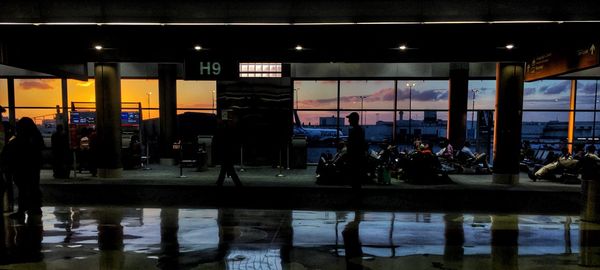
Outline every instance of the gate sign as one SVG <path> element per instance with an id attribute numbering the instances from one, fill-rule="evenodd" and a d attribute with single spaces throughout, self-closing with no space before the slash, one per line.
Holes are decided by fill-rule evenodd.
<path id="1" fill-rule="evenodd" d="M 532 81 L 580 70 L 596 66 L 600 63 L 598 49 L 599 43 L 589 43 L 582 46 L 572 49 L 559 50 L 539 55 L 535 57 L 526 63 L 525 81 Z"/>
<path id="2" fill-rule="evenodd" d="M 208 80 L 223 79 L 234 78 L 238 76 L 238 71 L 239 67 L 231 62 L 226 62 L 218 60 L 190 59 L 186 59 L 185 64 L 185 69 L 184 80 Z"/>

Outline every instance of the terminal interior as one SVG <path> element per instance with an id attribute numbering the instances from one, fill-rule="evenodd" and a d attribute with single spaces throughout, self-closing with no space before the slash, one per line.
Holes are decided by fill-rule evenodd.
<path id="1" fill-rule="evenodd" d="M 392 4 L 387 1 L 316 1 L 314 5 L 297 1 L 222 1 L 218 3 L 155 0 L 137 1 L 134 9 L 130 1 L 88 1 L 82 3 L 8 0 L 0 6 L 0 100 L 3 134 L 8 140 L 20 118 L 31 117 L 42 135 L 44 146 L 40 185 L 43 200 L 42 215 L 29 214 L 22 220 L 11 217 L 20 190 L 3 179 L 0 245 L 0 268 L 19 269 L 589 269 L 600 266 L 600 229 L 599 170 L 590 178 L 567 168 L 547 178 L 534 174 L 564 149 L 573 154 L 598 144 L 600 129 L 598 36 L 600 7 L 596 2 L 546 3 L 456 1 L 402 1 Z M 349 186 L 352 175 L 331 168 L 353 129 L 347 116 L 357 112 L 368 148 L 364 166 L 370 178 L 359 188 Z M 443 153 L 448 141 L 458 153 L 466 145 L 481 158 L 473 163 L 441 162 L 433 168 L 411 155 L 428 150 Z M 69 138 L 68 176 L 56 176 L 52 137 L 61 125 Z M 216 184 L 218 175 L 230 159 L 243 185 L 235 185 L 229 176 L 222 187 Z"/>

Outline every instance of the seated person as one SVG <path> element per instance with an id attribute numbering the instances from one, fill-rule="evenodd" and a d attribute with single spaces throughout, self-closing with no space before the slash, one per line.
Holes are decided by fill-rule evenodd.
<path id="1" fill-rule="evenodd" d="M 448 160 L 452 160 L 454 156 L 454 151 L 452 146 L 447 139 L 442 139 L 441 143 L 440 144 L 441 150 L 436 153 L 436 156 Z"/>
<path id="2" fill-rule="evenodd" d="M 487 161 L 487 157 L 485 153 L 473 153 L 470 148 L 471 144 L 467 141 L 466 141 L 463 147 L 457 154 L 460 158 L 462 156 L 465 162 L 476 164 L 482 163 L 484 167 L 484 168 L 489 169 L 489 166 Z"/>
<path id="3" fill-rule="evenodd" d="M 599 162 L 600 164 L 600 157 L 595 153 L 596 149 L 594 145 L 587 146 L 586 153 L 580 161 L 581 175 L 581 180 L 597 180 L 599 176 L 599 172 L 598 168 L 600 167 Z"/>
<path id="4" fill-rule="evenodd" d="M 545 166 L 544 166 L 535 172 L 534 177 L 535 179 L 539 179 L 547 177 L 560 168 L 572 168 L 578 161 L 573 159 L 568 151 L 568 148 L 565 147 L 561 149 L 561 154 L 559 157 L 555 157 L 553 154 L 554 160 L 551 162 L 547 156 L 546 160 L 548 161 Z"/>

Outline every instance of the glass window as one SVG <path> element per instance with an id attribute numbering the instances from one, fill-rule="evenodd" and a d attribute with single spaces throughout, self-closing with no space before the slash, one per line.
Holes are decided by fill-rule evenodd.
<path id="1" fill-rule="evenodd" d="M 343 127 L 345 119 L 341 114 L 339 120 L 337 117 L 337 111 L 297 111 L 294 115 L 294 135 L 301 135 L 306 136 L 308 145 L 307 150 L 307 161 L 310 163 L 317 163 L 321 154 L 324 153 L 336 154 L 335 142 L 338 135 L 342 136 L 345 135 L 337 131 L 338 122 L 341 129 Z"/>
<path id="2" fill-rule="evenodd" d="M 294 108 L 299 109 L 325 109 L 329 110 L 333 109 L 337 109 L 337 81 L 294 81 L 294 97 L 295 101 Z"/>
<path id="3" fill-rule="evenodd" d="M 209 110 L 216 108 L 216 81 L 189 81 L 177 80 L 177 109 L 202 109 Z"/>
<path id="4" fill-rule="evenodd" d="M 524 98 L 523 108 L 524 110 L 531 109 L 535 109 L 550 110 L 554 109 L 563 110 L 561 109 L 567 110 L 571 107 L 569 106 L 570 100 L 570 88 L 571 80 L 541 80 L 543 81 L 526 82 L 524 88 Z"/>
<path id="5" fill-rule="evenodd" d="M 61 90 L 61 79 L 14 79 L 15 87 L 15 107 L 43 107 L 54 108 L 58 105 L 62 105 Z"/>
<path id="6" fill-rule="evenodd" d="M 95 108 L 95 83 L 94 79 L 89 79 L 85 82 L 83 81 L 69 79 L 67 82 L 68 98 L 69 106 L 71 106 L 71 103 L 76 103 L 75 106 L 78 107 L 78 103 L 82 102 L 91 103 L 84 106 L 89 107 Z"/>
<path id="7" fill-rule="evenodd" d="M 523 115 L 522 130 L 521 134 L 522 140 L 528 140 L 534 143 L 538 143 L 542 144 L 547 143 L 556 143 L 567 140 L 568 134 L 568 122 L 569 112 L 546 111 L 542 112 L 535 111 L 537 112 L 524 112 Z"/>
<path id="8" fill-rule="evenodd" d="M 594 137 L 598 137 L 599 134 L 596 133 L 600 131 L 596 128 L 594 124 L 594 120 L 598 121 L 598 118 L 594 119 L 594 112 L 576 112 L 576 119 L 575 124 L 574 137 L 575 141 L 586 141 L 590 140 Z"/>
<path id="9" fill-rule="evenodd" d="M 23 117 L 30 117 L 38 124 L 42 124 L 43 120 L 46 120 L 46 122 L 50 119 L 54 120 L 56 112 L 56 106 L 62 104 L 61 91 L 61 80 L 57 79 L 15 79 L 15 107 L 33 107 L 48 108 L 46 109 L 33 109 L 25 108 L 15 111 L 15 116 L 17 120 Z"/>
<path id="10" fill-rule="evenodd" d="M 599 86 L 598 81 L 594 80 L 583 80 L 581 81 L 577 81 L 576 102 L 576 110 L 592 110 L 600 108 L 598 104 L 600 97 L 597 97 L 596 92 Z M 594 99 L 599 98 L 596 100 Z"/>
<path id="11" fill-rule="evenodd" d="M 495 110 L 496 88 L 496 80 L 470 80 L 468 86 L 469 90 L 468 101 L 468 109 L 473 111 L 473 106 L 477 110 Z"/>
<path id="12" fill-rule="evenodd" d="M 7 80 L 5 79 L 0 79 L 0 105 L 1 105 L 6 108 L 8 107 L 8 93 Z"/>
<path id="13" fill-rule="evenodd" d="M 158 80 L 125 79 L 121 79 L 121 101 L 124 103 L 140 103 L 143 111 L 142 119 L 150 119 L 159 117 L 159 113 Z M 137 104 L 123 104 L 121 108 L 128 108 L 137 107 Z"/>
<path id="14" fill-rule="evenodd" d="M 340 86 L 340 109 L 350 110 L 352 109 L 356 110 L 365 109 L 393 109 L 394 95 L 394 81 L 341 81 Z"/>
<path id="15" fill-rule="evenodd" d="M 449 82 L 446 80 L 433 80 L 429 81 L 398 81 L 399 102 L 401 97 L 405 97 L 408 96 L 411 100 L 411 109 L 430 109 L 447 110 L 449 106 L 448 102 L 449 86 Z"/>

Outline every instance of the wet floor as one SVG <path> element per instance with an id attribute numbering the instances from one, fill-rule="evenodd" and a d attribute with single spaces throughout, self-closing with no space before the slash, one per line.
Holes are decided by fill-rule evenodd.
<path id="1" fill-rule="evenodd" d="M 0 250 L 0 269 L 580 269 L 584 265 L 598 265 L 600 254 L 600 239 L 597 225 L 580 221 L 579 217 L 569 216 L 460 214 L 426 213 L 348 212 L 223 209 L 90 208 L 57 207 L 44 207 L 42 217 L 30 217 L 22 222 L 9 219 L 5 214 Z"/>

